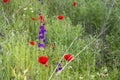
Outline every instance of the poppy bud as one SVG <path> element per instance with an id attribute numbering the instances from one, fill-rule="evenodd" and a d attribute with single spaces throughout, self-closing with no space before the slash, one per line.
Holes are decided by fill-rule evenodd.
<path id="1" fill-rule="evenodd" d="M 48 67 L 48 64 L 46 62 L 45 67 Z"/>
<path id="2" fill-rule="evenodd" d="M 74 2 L 73 1 L 72 6 L 76 6 L 76 4 L 78 3 Z"/>

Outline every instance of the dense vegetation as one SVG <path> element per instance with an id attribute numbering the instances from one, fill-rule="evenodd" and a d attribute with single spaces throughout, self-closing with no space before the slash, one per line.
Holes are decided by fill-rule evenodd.
<path id="1" fill-rule="evenodd" d="M 120 77 L 120 1 L 116 0 L 76 0 L 76 6 L 72 6 L 73 0 L 44 0 L 46 1 L 38 0 L 11 0 L 7 3 L 5 3 L 1 0 L 0 3 L 0 60 L 0 80 L 48 80 L 53 72 L 53 71 L 57 65 L 57 63 L 60 59 L 65 53 L 70 53 L 74 56 L 76 56 L 73 61 L 72 61 L 64 68 L 60 74 L 56 73 L 53 75 L 51 80 L 89 80 L 87 79 L 94 80 L 120 80 L 119 75 Z M 44 15 L 45 23 L 45 27 L 47 31 L 44 36 L 47 38 L 46 47 L 45 49 L 39 49 L 37 45 L 38 39 L 38 34 L 40 23 L 38 17 L 39 11 Z M 49 62 L 48 60 L 49 67 L 46 67 L 36 61 L 39 55 L 45 55 L 49 57 Z M 64 20 L 58 20 L 57 17 L 59 15 L 64 15 Z M 61 64 L 63 68 L 68 62 L 62 60 Z M 35 46 L 30 45 L 29 42 L 31 40 L 36 42 Z M 55 43 L 54 49 L 50 47 L 50 43 L 51 44 Z M 35 21 L 31 20 L 32 17 L 35 17 Z M 80 52 L 79 56 L 77 54 Z"/>

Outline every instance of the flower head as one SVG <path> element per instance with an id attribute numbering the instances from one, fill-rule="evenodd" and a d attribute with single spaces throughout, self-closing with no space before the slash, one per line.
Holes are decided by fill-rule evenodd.
<path id="1" fill-rule="evenodd" d="M 58 70 L 62 70 L 62 67 L 61 67 L 59 68 L 58 69 Z"/>
<path id="2" fill-rule="evenodd" d="M 72 6 L 76 6 L 77 4 L 78 3 L 74 2 L 73 1 Z"/>
<path id="3" fill-rule="evenodd" d="M 47 64 L 48 58 L 47 56 L 39 56 L 38 58 L 38 62 L 45 65 L 46 64 L 47 66 L 46 62 Z"/>
<path id="4" fill-rule="evenodd" d="M 44 39 L 44 35 L 42 34 L 43 35 L 39 36 L 39 39 Z"/>
<path id="5" fill-rule="evenodd" d="M 43 29 L 39 31 L 39 34 L 44 34 L 44 32 L 47 32 L 45 31 L 47 30 Z"/>
<path id="6" fill-rule="evenodd" d="M 45 45 L 43 44 L 38 43 L 38 47 L 42 47 L 45 48 Z"/>
<path id="7" fill-rule="evenodd" d="M 64 57 L 65 60 L 69 61 L 73 58 L 71 54 L 65 54 Z"/>
<path id="8" fill-rule="evenodd" d="M 58 71 L 62 70 L 62 67 L 58 68 L 57 68 L 55 72 L 59 72 Z"/>
<path id="9" fill-rule="evenodd" d="M 44 29 L 44 25 L 42 25 L 41 24 L 40 29 Z"/>
<path id="10" fill-rule="evenodd" d="M 3 0 L 4 4 L 5 3 L 9 2 L 9 0 Z"/>
<path id="11" fill-rule="evenodd" d="M 60 20 L 61 20 L 65 17 L 61 15 L 60 15 L 56 17 Z"/>
<path id="12" fill-rule="evenodd" d="M 57 63 L 60 68 L 61 66 L 61 64 L 59 63 Z"/>
<path id="13" fill-rule="evenodd" d="M 34 45 L 36 43 L 34 41 L 30 41 L 29 44 Z"/>
<path id="14" fill-rule="evenodd" d="M 57 63 L 58 66 L 55 72 L 59 72 L 58 71 L 62 70 L 61 64 L 59 63 Z"/>
<path id="15" fill-rule="evenodd" d="M 35 20 L 34 16 L 32 19 L 33 20 Z"/>
<path id="16" fill-rule="evenodd" d="M 43 39 L 43 42 L 46 43 L 46 39 Z"/>
<path id="17" fill-rule="evenodd" d="M 40 21 L 43 20 L 43 16 L 41 15 L 40 14 L 38 18 Z"/>
<path id="18" fill-rule="evenodd" d="M 97 65 L 100 63 L 96 62 L 96 66 Z"/>

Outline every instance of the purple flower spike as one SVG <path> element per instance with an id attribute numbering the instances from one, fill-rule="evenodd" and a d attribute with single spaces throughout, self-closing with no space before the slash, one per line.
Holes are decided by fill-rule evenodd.
<path id="1" fill-rule="evenodd" d="M 44 29 L 44 26 L 42 25 L 41 24 L 40 29 Z"/>
<path id="2" fill-rule="evenodd" d="M 41 30 L 40 32 L 39 30 L 39 34 L 42 34 Z"/>
<path id="3" fill-rule="evenodd" d="M 43 44 L 38 43 L 38 47 L 42 47 L 45 48 L 45 45 Z"/>
<path id="4" fill-rule="evenodd" d="M 46 30 L 42 29 L 41 30 L 42 33 L 46 32 Z"/>
<path id="5" fill-rule="evenodd" d="M 44 35 L 40 36 L 39 35 L 39 39 L 44 39 Z"/>
<path id="6" fill-rule="evenodd" d="M 43 33 L 47 31 L 43 29 L 44 30 L 40 30 L 39 33 L 40 34 L 45 34 Z"/>

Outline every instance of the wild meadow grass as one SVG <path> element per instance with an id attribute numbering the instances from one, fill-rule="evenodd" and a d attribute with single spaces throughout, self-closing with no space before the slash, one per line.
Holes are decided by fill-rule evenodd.
<path id="1" fill-rule="evenodd" d="M 4 37 L 0 36 L 0 47 L 1 45 L 0 52 L 0 80 L 50 80 L 50 77 L 54 70 L 57 65 L 57 63 L 65 53 L 69 53 L 73 55 L 74 57 L 79 51 L 83 50 L 77 57 L 66 66 L 62 72 L 54 73 L 52 77 L 51 76 L 51 80 L 120 80 L 119 75 L 119 71 L 116 66 L 112 70 L 108 71 L 108 66 L 107 68 L 106 63 L 102 64 L 102 60 L 101 58 L 104 53 L 100 53 L 101 49 L 105 46 L 103 46 L 103 41 L 95 36 L 88 35 L 87 36 L 84 28 L 81 23 L 75 26 L 70 23 L 72 23 L 69 17 L 66 17 L 62 20 L 57 20 L 56 15 L 50 18 L 47 17 L 46 8 L 47 5 L 45 3 L 42 7 L 36 0 L 27 0 L 29 1 L 24 0 L 20 0 L 16 2 L 16 0 L 10 0 L 10 3 L 4 3 L 0 0 L 0 11 L 2 16 L 0 16 L 0 33 L 4 33 Z M 40 24 L 41 23 L 37 20 L 38 16 L 37 10 L 40 8 L 43 15 L 44 15 L 45 21 L 45 28 L 47 31 L 45 34 L 46 40 L 47 40 L 45 49 L 39 49 L 37 45 L 38 39 L 38 33 Z M 48 63 L 49 67 L 46 67 L 38 62 L 37 60 L 38 56 L 42 56 L 40 55 L 47 55 L 49 59 Z M 62 67 L 64 67 L 68 62 L 63 59 L 61 62 Z M 35 45 L 33 46 L 28 43 L 32 40 L 35 41 Z M 54 49 L 50 47 L 50 43 L 51 44 L 55 43 Z M 32 17 L 35 17 L 36 20 L 34 21 L 31 20 Z M 92 44 L 88 46 L 89 47 L 84 48 L 90 43 Z M 93 41 L 92 43 L 90 42 Z"/>

